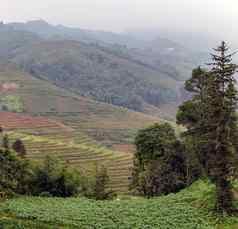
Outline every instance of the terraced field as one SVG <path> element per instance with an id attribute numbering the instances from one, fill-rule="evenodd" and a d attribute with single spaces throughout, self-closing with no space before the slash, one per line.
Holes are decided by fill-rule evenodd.
<path id="1" fill-rule="evenodd" d="M 47 114 L 47 116 L 57 120 L 74 129 L 79 130 L 94 139 L 108 147 L 112 149 L 116 146 L 128 144 L 130 145 L 133 143 L 135 134 L 136 134 L 137 130 L 143 128 L 156 122 L 161 122 L 158 118 L 150 116 L 146 116 L 142 114 L 134 112 L 133 111 L 133 115 L 126 110 L 123 109 L 119 110 L 118 108 L 117 112 L 113 112 L 113 110 L 103 110 L 93 107 L 89 107 L 86 113 L 73 113 Z"/>
<path id="2" fill-rule="evenodd" d="M 22 101 L 24 113 L 0 112 L 0 123 L 9 134 L 11 139 L 21 138 L 25 144 L 30 158 L 37 159 L 41 159 L 47 154 L 53 154 L 75 166 L 85 172 L 91 171 L 95 164 L 105 165 L 108 169 L 113 189 L 120 192 L 127 192 L 133 159 L 133 148 L 132 144 L 133 138 L 137 130 L 153 123 L 161 121 L 159 118 L 102 103 L 83 97 L 77 95 L 53 85 L 46 81 L 35 78 L 30 75 L 16 69 L 11 66 L 7 69 L 0 66 L 0 87 L 6 88 L 5 85 L 12 85 L 9 90 L 0 90 L 0 96 L 14 96 Z"/>
<path id="3" fill-rule="evenodd" d="M 8 112 L 0 112 L 0 124 L 8 135 L 11 143 L 17 139 L 21 139 L 24 143 L 28 152 L 27 156 L 32 159 L 37 160 L 43 159 L 48 154 L 53 155 L 63 160 L 79 169 L 82 172 L 88 174 L 93 171 L 96 165 L 100 166 L 103 165 L 107 167 L 110 178 L 110 186 L 114 191 L 121 192 L 128 192 L 129 179 L 131 172 L 133 157 L 133 153 L 118 152 L 110 150 L 83 134 L 59 122 L 41 117 L 34 117 L 29 115 L 19 114 Z"/>
<path id="4" fill-rule="evenodd" d="M 21 114 L 9 112 L 1 112 L 0 115 L 0 125 L 3 129 L 8 131 L 11 130 L 28 130 L 26 129 L 33 130 L 39 133 L 42 131 L 46 132 L 47 131 L 56 132 L 62 130 L 66 132 L 68 131 L 72 131 L 72 129 L 59 122 L 42 117 L 35 117 L 25 114 Z"/>
<path id="5" fill-rule="evenodd" d="M 25 144 L 27 151 L 27 157 L 36 160 L 41 160 L 47 155 L 53 155 L 58 158 L 63 160 L 79 169 L 83 174 L 89 174 L 94 171 L 96 165 L 101 166 L 103 165 L 108 168 L 108 172 L 110 177 L 110 186 L 113 190 L 121 193 L 124 192 L 128 192 L 129 179 L 131 172 L 133 158 L 133 154 L 113 151 L 95 142 L 95 141 L 84 135 L 75 131 L 70 131 L 58 133 L 48 132 L 37 134 L 32 134 L 30 129 L 25 130 L 21 132 L 11 131 L 6 132 L 8 135 L 11 143 L 17 139 L 21 139 Z"/>

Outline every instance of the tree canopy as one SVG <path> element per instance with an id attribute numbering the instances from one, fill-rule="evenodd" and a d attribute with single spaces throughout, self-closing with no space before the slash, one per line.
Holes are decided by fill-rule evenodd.
<path id="1" fill-rule="evenodd" d="M 149 197 L 154 196 L 176 192 L 185 187 L 186 183 L 186 164 L 184 154 L 184 149 L 183 145 L 177 138 L 174 130 L 169 123 L 164 123 L 162 124 L 155 124 L 145 129 L 139 131 L 136 137 L 135 142 L 137 150 L 136 152 L 134 169 L 132 183 L 132 187 L 136 189 L 139 193 Z"/>

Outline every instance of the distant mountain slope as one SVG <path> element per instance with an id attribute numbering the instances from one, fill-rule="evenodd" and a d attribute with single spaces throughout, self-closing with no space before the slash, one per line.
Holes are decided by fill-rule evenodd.
<path id="1" fill-rule="evenodd" d="M 55 39 L 71 40 L 75 40 L 87 43 L 97 43 L 101 45 L 108 46 L 118 44 L 116 45 L 126 46 L 130 49 L 137 49 L 146 50 L 152 48 L 161 54 L 166 53 L 169 51 L 174 50 L 173 55 L 180 57 L 182 52 L 186 57 L 191 57 L 191 48 L 187 47 L 185 42 L 181 43 L 178 43 L 165 37 L 164 37 L 163 33 L 160 38 L 159 33 L 154 36 L 152 31 L 148 31 L 147 36 L 151 38 L 144 39 L 140 33 L 116 33 L 104 31 L 93 30 L 89 30 L 78 28 L 73 28 L 60 25 L 55 26 L 50 24 L 43 20 L 37 20 L 33 21 L 29 21 L 25 23 L 13 23 L 7 24 L 11 27 L 17 30 L 28 31 L 37 34 L 43 38 L 57 40 Z M 196 59 L 196 57 L 192 57 L 192 59 Z"/>
<path id="2" fill-rule="evenodd" d="M 132 60 L 120 57 L 96 47 L 75 41 L 44 41 L 33 45 L 21 48 L 14 52 L 14 56 L 11 60 L 22 68 L 35 76 L 49 80 L 59 86 L 73 91 L 81 95 L 90 97 L 100 101 L 129 108 L 138 111 L 143 111 L 146 104 L 150 104 L 156 106 L 173 101 L 177 99 L 176 84 L 176 80 L 165 73 L 160 72 L 146 66 L 137 63 Z"/>
<path id="3" fill-rule="evenodd" d="M 43 21 L 33 21 L 26 23 L 14 23 L 0 26 L 0 36 L 6 36 L 6 29 L 10 40 L 15 40 L 15 33 L 20 37 L 15 41 L 16 45 L 10 46 L 7 50 L 7 61 L 13 62 L 29 73 L 36 77 L 48 80 L 59 86 L 72 91 L 80 95 L 87 96 L 97 100 L 111 104 L 125 107 L 134 110 L 143 112 L 148 111 L 148 106 L 160 107 L 166 104 L 178 104 L 182 99 L 181 88 L 185 79 L 187 79 L 197 59 L 183 47 L 169 40 L 158 38 L 153 41 L 146 41 L 138 40 L 133 37 L 120 34 L 98 31 L 94 31 L 68 28 L 63 26 L 53 26 Z M 0 40 L 0 50 L 4 49 L 5 43 Z"/>
<path id="4" fill-rule="evenodd" d="M 140 47 L 144 45 L 144 41 L 136 39 L 132 36 L 116 33 L 103 31 L 89 30 L 77 28 L 72 28 L 61 25 L 54 26 L 50 24 L 43 20 L 35 20 L 33 21 L 29 21 L 25 23 L 11 23 L 7 25 L 13 28 L 13 29 L 31 32 L 37 34 L 43 38 L 56 40 L 57 39 L 71 40 L 75 40 L 87 43 L 97 43 L 106 44 L 114 44 L 127 45 L 133 48 Z"/>
<path id="5" fill-rule="evenodd" d="M 168 39 L 166 39 L 157 35 L 156 38 L 147 39 L 143 39 L 135 33 L 136 34 L 120 33 L 115 33 L 102 31 L 88 30 L 77 28 L 72 28 L 60 25 L 54 26 L 42 20 L 36 20 L 23 23 L 12 23 L 8 25 L 15 29 L 26 31 L 35 33 L 43 38 L 57 40 L 55 39 L 66 40 L 75 40 L 83 42 L 90 44 L 91 43 L 98 44 L 105 47 L 113 48 L 113 46 L 117 46 L 117 48 L 126 49 L 135 57 L 139 58 L 138 57 L 146 55 L 149 59 L 153 58 L 157 58 L 157 62 L 153 63 L 153 66 L 163 68 L 159 63 L 160 61 L 165 62 L 170 66 L 170 68 L 178 67 L 179 64 L 192 66 L 200 59 L 201 53 L 197 52 L 198 53 L 193 52 L 188 48 Z M 133 54 L 135 50 L 140 50 L 139 56 Z M 143 58 L 139 60 L 147 61 Z"/>

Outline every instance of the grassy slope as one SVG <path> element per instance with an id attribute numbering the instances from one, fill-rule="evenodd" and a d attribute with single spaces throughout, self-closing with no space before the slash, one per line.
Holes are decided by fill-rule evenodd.
<path id="1" fill-rule="evenodd" d="M 24 227 L 27 228 L 61 228 L 80 228 L 84 229 L 95 228 L 123 228 L 127 228 L 174 229 L 216 229 L 235 229 L 238 225 L 238 218 L 234 217 L 225 218 L 221 220 L 211 213 L 213 203 L 214 191 L 213 187 L 205 181 L 199 181 L 186 190 L 184 190 L 177 194 L 173 194 L 163 197 L 151 199 L 136 198 L 130 197 L 118 200 L 101 202 L 79 198 L 60 199 L 46 198 L 22 198 L 9 200 L 2 204 L 1 209 L 1 214 L 9 223 L 13 220 L 20 223 L 36 224 L 36 222 L 41 226 L 33 227 Z M 46 223 L 49 225 L 44 227 L 41 223 Z"/>

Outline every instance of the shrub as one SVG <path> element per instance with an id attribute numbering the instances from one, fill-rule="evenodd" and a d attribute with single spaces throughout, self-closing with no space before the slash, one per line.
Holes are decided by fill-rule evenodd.
<path id="1" fill-rule="evenodd" d="M 68 197 L 77 195 L 79 192 L 80 181 L 80 177 L 79 172 L 73 169 L 62 163 L 55 158 L 47 156 L 41 164 L 35 166 L 34 170 L 34 174 L 31 181 L 32 190 L 31 191 L 33 195 L 43 195 L 47 193 L 52 196 L 57 197 Z"/>
<path id="2" fill-rule="evenodd" d="M 110 180 L 107 172 L 107 169 L 103 166 L 100 168 L 97 167 L 99 166 L 96 166 L 95 173 L 93 176 L 89 177 L 84 177 L 84 180 L 82 186 L 82 194 L 87 197 L 90 198 L 98 200 L 109 200 L 114 198 L 115 196 L 115 194 L 108 186 Z"/>
<path id="3" fill-rule="evenodd" d="M 112 199 L 113 197 L 113 192 L 110 190 L 108 190 L 109 177 L 107 171 L 108 170 L 104 167 L 103 167 L 99 170 L 97 170 L 95 180 L 94 195 L 96 200 L 101 200 Z"/>
<path id="4" fill-rule="evenodd" d="M 12 148 L 19 156 L 24 157 L 25 157 L 26 153 L 26 149 L 24 144 L 23 143 L 20 139 L 18 139 L 13 143 Z"/>

